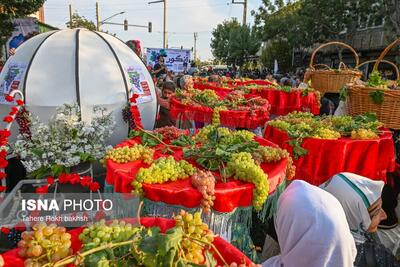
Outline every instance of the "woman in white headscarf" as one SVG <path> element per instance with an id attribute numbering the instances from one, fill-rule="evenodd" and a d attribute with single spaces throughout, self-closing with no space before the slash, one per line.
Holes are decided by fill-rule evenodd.
<path id="1" fill-rule="evenodd" d="M 278 209 L 275 223 L 281 254 L 271 258 L 261 265 L 264 267 L 352 267 L 357 253 L 354 241 L 350 233 L 343 209 L 335 197 L 319 188 L 299 180 L 294 180 L 283 193 L 278 200 Z"/>
<path id="2" fill-rule="evenodd" d="M 399 266 L 392 253 L 376 240 L 371 233 L 375 233 L 379 224 L 382 220 L 386 219 L 386 215 L 382 208 L 381 194 L 384 185 L 384 181 L 376 181 L 351 173 L 339 173 L 323 184 L 320 187 L 330 193 L 338 199 L 344 209 L 349 226 L 357 246 L 358 254 L 355 262 L 355 266 L 383 266 L 387 267 L 394 266 Z"/>

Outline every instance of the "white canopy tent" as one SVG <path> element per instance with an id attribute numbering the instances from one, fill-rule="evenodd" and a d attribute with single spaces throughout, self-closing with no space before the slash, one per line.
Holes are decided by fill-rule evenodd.
<path id="1" fill-rule="evenodd" d="M 89 31 L 85 29 L 67 29 L 48 32 L 38 35 L 28 40 L 17 49 L 16 54 L 7 61 L 0 76 L 0 85 L 2 85 L 10 67 L 17 65 L 22 66 L 23 72 L 18 88 L 24 95 L 26 102 L 27 109 L 43 121 L 47 121 L 55 112 L 56 108 L 66 103 L 76 102 L 81 106 L 82 120 L 90 121 L 92 109 L 94 105 L 102 106 L 113 112 L 117 125 L 110 144 L 115 144 L 127 137 L 128 127 L 122 120 L 122 108 L 128 103 L 129 93 L 133 86 L 129 76 L 128 69 L 135 69 L 147 83 L 150 94 L 147 98 L 147 102 L 139 104 L 139 110 L 141 114 L 144 129 L 153 129 L 157 111 L 157 104 L 154 84 L 146 67 L 139 57 L 127 46 L 120 40 L 106 33 Z M 0 108 L 1 115 L 9 111 L 10 106 L 2 101 Z M 14 139 L 18 131 L 14 123 L 12 130 Z M 1 92 L 0 99 L 4 98 Z"/>

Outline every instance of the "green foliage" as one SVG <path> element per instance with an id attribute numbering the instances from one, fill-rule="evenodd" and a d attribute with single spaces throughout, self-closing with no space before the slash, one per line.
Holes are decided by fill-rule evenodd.
<path id="1" fill-rule="evenodd" d="M 212 127 L 207 135 L 207 141 L 199 147 L 188 148 L 184 149 L 184 157 L 196 159 L 197 163 L 206 169 L 214 171 L 215 170 L 222 170 L 224 166 L 229 160 L 232 154 L 242 152 L 246 152 L 253 153 L 260 145 L 255 141 L 247 134 L 243 132 L 231 133 L 228 129 L 224 128 Z"/>
<path id="2" fill-rule="evenodd" d="M 141 131 L 136 131 L 134 130 L 130 132 L 128 137 L 130 138 L 139 137 L 141 138 L 141 141 L 143 145 L 151 147 L 158 146 L 156 145 L 160 144 L 160 140 L 162 140 L 162 135 L 157 133 L 153 133 L 151 134 Z M 155 138 L 156 137 L 158 138 Z"/>
<path id="3" fill-rule="evenodd" d="M 271 69 L 275 68 L 274 67 L 274 59 L 278 60 L 279 68 L 281 70 L 284 72 L 288 71 L 291 67 L 292 59 L 292 55 L 293 47 L 291 47 L 289 43 L 285 41 L 273 41 L 264 49 L 263 50 L 260 58 L 263 65 Z"/>
<path id="4" fill-rule="evenodd" d="M 386 82 L 383 80 L 382 79 L 380 74 L 379 71 L 373 71 L 370 75 L 368 81 L 367 80 L 367 85 L 371 87 L 376 87 L 384 85 L 386 85 Z"/>
<path id="5" fill-rule="evenodd" d="M 384 100 L 384 92 L 381 90 L 375 90 L 377 91 L 373 91 L 369 93 L 369 96 L 375 104 L 382 104 Z"/>
<path id="6" fill-rule="evenodd" d="M 212 33 L 213 37 L 212 37 L 210 46 L 211 46 L 213 55 L 216 59 L 221 60 L 229 64 L 234 63 L 241 66 L 246 62 L 248 57 L 253 56 L 257 53 L 260 47 L 260 41 L 255 31 L 251 29 L 247 26 L 243 26 L 235 19 L 229 21 L 225 21 L 214 29 Z"/>
<path id="7" fill-rule="evenodd" d="M 72 24 L 69 20 L 66 24 L 67 27 L 70 28 L 85 28 L 89 30 L 94 31 L 96 30 L 96 26 L 94 22 L 87 19 L 83 16 L 81 16 L 77 13 L 76 13 L 72 15 Z"/>
<path id="8" fill-rule="evenodd" d="M 400 17 L 395 15 L 400 6 L 393 4 L 398 1 L 374 0 L 353 1 L 339 0 L 302 0 L 294 1 L 272 0 L 263 0 L 263 4 L 257 11 L 253 13 L 257 27 L 257 32 L 262 40 L 272 42 L 277 42 L 282 47 L 282 42 L 290 48 L 302 49 L 320 43 L 337 39 L 346 29 L 345 34 L 350 35 L 354 33 L 357 28 L 362 28 L 379 24 L 379 20 L 382 21 L 383 17 L 391 13 L 397 22 L 398 34 L 400 34 Z M 287 51 L 286 56 L 290 55 Z"/>

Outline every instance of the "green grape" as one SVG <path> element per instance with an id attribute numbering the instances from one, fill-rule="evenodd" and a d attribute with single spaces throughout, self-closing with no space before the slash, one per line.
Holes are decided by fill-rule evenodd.
<path id="1" fill-rule="evenodd" d="M 142 194 L 142 183 L 152 184 L 159 183 L 163 183 L 169 181 L 174 181 L 187 178 L 191 175 L 195 173 L 196 169 L 193 165 L 184 160 L 177 161 L 171 156 L 166 158 L 164 157 L 160 158 L 153 162 L 149 168 L 140 168 L 137 174 L 135 180 L 131 183 L 134 188 L 133 192 L 137 194 Z"/>
<path id="2" fill-rule="evenodd" d="M 142 160 L 146 163 L 151 164 L 153 160 L 154 150 L 154 149 L 149 148 L 140 144 L 137 144 L 131 147 L 125 146 L 111 149 L 107 151 L 104 160 L 111 160 L 115 162 L 120 164 L 129 162 L 137 160 Z"/>
<path id="3" fill-rule="evenodd" d="M 67 230 L 63 227 L 58 227 L 53 224 L 48 226 L 44 223 L 36 224 L 32 227 L 33 231 L 26 231 L 21 234 L 22 240 L 18 244 L 19 250 L 18 254 L 21 258 L 25 258 L 24 266 L 42 266 L 49 262 L 47 261 L 53 258 L 56 253 L 61 249 L 64 249 L 64 254 L 59 259 L 69 256 L 72 252 L 70 249 L 71 245 L 71 240 L 70 242 L 71 234 L 64 232 Z"/>
<path id="4" fill-rule="evenodd" d="M 184 232 L 184 236 L 181 243 L 182 248 L 184 252 L 184 256 L 186 260 L 192 263 L 197 264 L 203 264 L 205 260 L 203 253 L 203 246 L 202 246 L 195 242 L 213 243 L 214 237 L 212 233 L 209 229 L 207 225 L 202 222 L 200 212 L 197 212 L 193 215 L 182 210 L 181 210 L 179 215 L 175 216 L 176 226 L 181 227 Z"/>
<path id="5" fill-rule="evenodd" d="M 268 196 L 269 187 L 267 174 L 265 174 L 261 167 L 255 162 L 250 153 L 244 152 L 234 153 L 231 157 L 226 166 L 228 173 L 232 174 L 235 179 L 241 180 L 247 182 L 252 183 L 256 186 L 253 191 L 253 205 L 256 210 L 261 210 Z"/>

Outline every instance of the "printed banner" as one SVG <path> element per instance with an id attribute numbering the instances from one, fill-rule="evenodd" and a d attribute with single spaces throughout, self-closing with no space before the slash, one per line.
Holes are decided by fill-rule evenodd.
<path id="1" fill-rule="evenodd" d="M 5 100 L 5 95 L 9 94 L 12 90 L 17 90 L 21 81 L 22 81 L 24 72 L 25 72 L 26 66 L 21 64 L 12 64 L 9 68 L 7 74 L 6 72 L 5 78 L 2 84 L 0 84 L 0 104 L 11 104 Z"/>
<path id="2" fill-rule="evenodd" d="M 142 103 L 151 102 L 152 98 L 149 85 L 143 73 L 142 66 L 140 65 L 134 65 L 127 68 L 127 71 L 129 79 L 130 88 L 134 93 L 139 95 L 139 98 L 136 100 L 138 104 Z"/>
<path id="3" fill-rule="evenodd" d="M 171 70 L 176 73 L 184 72 L 190 68 L 190 64 L 189 63 L 191 54 L 191 50 L 171 49 L 151 48 L 147 48 L 147 65 L 152 67 L 156 64 L 158 55 L 164 56 L 164 61 L 166 66 L 168 70 Z"/>

